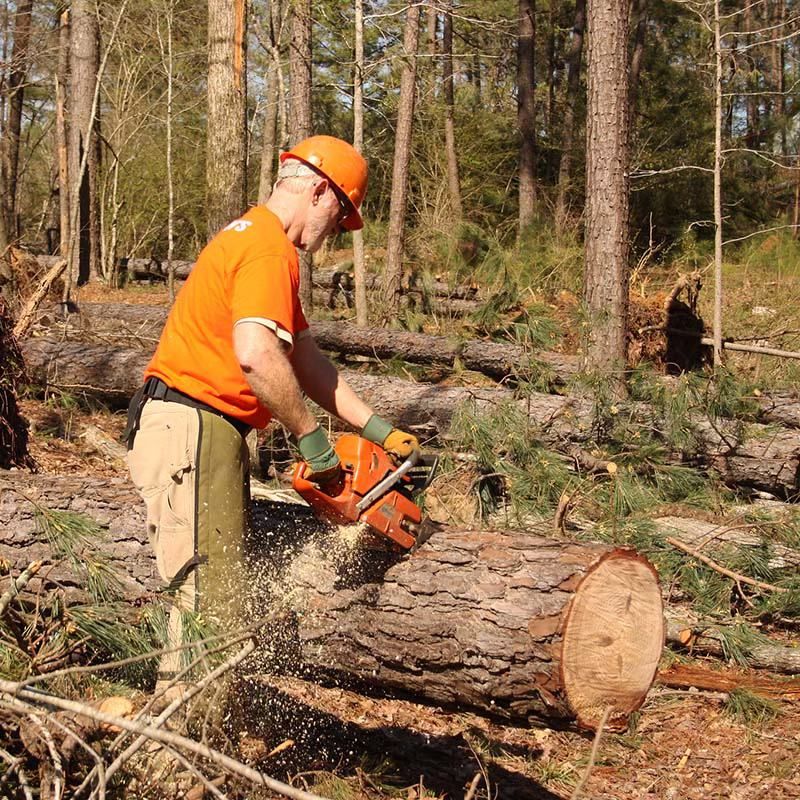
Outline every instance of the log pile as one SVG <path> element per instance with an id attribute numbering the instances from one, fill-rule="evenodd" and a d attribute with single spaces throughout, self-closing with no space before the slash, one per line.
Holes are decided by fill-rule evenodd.
<path id="1" fill-rule="evenodd" d="M 531 434 L 545 446 L 574 457 L 577 448 L 593 440 L 594 406 L 590 399 L 537 393 L 531 393 L 523 400 L 515 400 L 511 391 L 501 386 L 485 388 L 438 386 L 344 370 L 345 378 L 377 412 L 398 424 L 429 435 L 446 434 L 457 408 L 470 403 L 478 414 L 502 403 L 514 403 L 530 420 Z M 680 452 L 671 453 L 672 463 L 688 463 L 714 471 L 728 484 L 769 492 L 782 497 L 793 497 L 800 489 L 800 432 L 788 429 L 773 429 L 757 424 L 748 425 L 744 441 L 740 440 L 735 424 L 729 431 L 723 423 L 698 418 L 694 423 L 694 431 L 701 448 L 688 459 Z M 120 348 L 38 338 L 25 341 L 23 351 L 31 381 L 44 389 L 98 397 L 118 406 L 123 406 L 141 383 L 143 372 L 152 350 Z M 633 403 L 622 410 L 639 424 L 657 430 L 663 422 L 646 405 Z"/>
<path id="2" fill-rule="evenodd" d="M 624 728 L 629 714 L 641 704 L 654 678 L 664 639 L 661 595 L 654 569 L 634 552 L 597 544 L 558 542 L 531 531 L 491 531 L 439 530 L 411 556 L 399 558 L 380 549 L 362 549 L 352 538 L 352 531 L 321 530 L 303 506 L 258 503 L 251 551 L 256 562 L 254 582 L 262 615 L 265 597 L 274 607 L 291 608 L 291 627 L 285 638 L 296 643 L 303 668 L 334 671 L 365 684 L 403 691 L 435 703 L 473 708 L 508 720 L 573 720 L 587 728 L 595 727 L 608 706 L 611 710 L 610 723 L 614 729 Z M 15 535 L 1 545 L 0 556 L 19 572 L 34 559 L 49 564 L 29 587 L 34 593 L 57 587 L 79 587 L 69 565 L 59 563 L 36 528 L 31 500 L 50 509 L 81 510 L 102 521 L 108 536 L 108 549 L 125 575 L 125 599 L 135 603 L 153 591 L 154 565 L 150 548 L 143 546 L 144 506 L 124 482 L 5 473 L 0 480 L 0 522 Z"/>

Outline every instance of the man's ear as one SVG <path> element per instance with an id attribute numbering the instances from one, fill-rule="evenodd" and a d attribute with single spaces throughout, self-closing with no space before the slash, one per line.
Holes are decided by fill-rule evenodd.
<path id="1" fill-rule="evenodd" d="M 312 198 L 315 203 L 326 193 L 329 187 L 329 183 L 327 179 L 321 178 L 318 183 L 315 184 L 313 193 Z"/>

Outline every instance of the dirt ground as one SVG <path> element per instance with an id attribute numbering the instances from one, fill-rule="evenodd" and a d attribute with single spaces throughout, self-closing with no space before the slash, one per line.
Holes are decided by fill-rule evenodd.
<path id="1" fill-rule="evenodd" d="M 247 760 L 248 752 L 265 752 L 290 739 L 294 743 L 268 764 L 272 774 L 330 797 L 373 798 L 398 794 L 408 800 L 426 797 L 464 798 L 474 781 L 477 797 L 570 799 L 587 772 L 594 738 L 577 732 L 552 730 L 534 721 L 529 728 L 511 727 L 467 713 L 421 705 L 405 699 L 369 696 L 348 689 L 322 686 L 295 678 L 255 676 L 247 682 L 239 746 L 241 759 Z M 800 684 L 793 680 L 793 701 L 781 700 L 779 714 L 768 723 L 746 725 L 725 712 L 725 694 L 688 689 L 676 690 L 657 683 L 627 734 L 604 734 L 580 796 L 597 800 L 693 799 L 786 800 L 800 798 Z M 87 428 L 102 431 L 112 441 L 122 432 L 123 415 L 64 406 L 55 398 L 50 402 L 28 399 L 21 406 L 32 427 L 31 451 L 45 474 L 125 475 L 125 466 L 118 453 L 107 451 L 85 435 Z M 748 674 L 737 671 L 739 683 L 747 687 Z M 712 668 L 725 669 L 724 665 L 709 663 Z"/>
<path id="2" fill-rule="evenodd" d="M 286 677 L 253 675 L 245 682 L 239 728 L 239 758 L 252 761 L 281 744 L 286 749 L 261 767 L 278 777 L 323 795 L 343 800 L 397 796 L 407 799 L 480 797 L 565 800 L 580 796 L 597 800 L 716 800 L 794 800 L 800 797 L 800 677 L 792 680 L 792 690 L 779 701 L 779 714 L 765 723 L 744 724 L 729 713 L 724 692 L 670 688 L 666 670 L 674 661 L 666 656 L 662 672 L 646 702 L 625 734 L 602 734 L 593 758 L 594 737 L 574 731 L 551 729 L 534 720 L 528 728 L 510 726 L 455 709 L 441 709 L 398 698 L 368 696 L 357 691 Z M 43 473 L 106 476 L 126 475 L 123 451 L 113 446 L 124 426 L 123 415 L 98 408 L 90 413 L 68 398 L 24 399 L 20 406 L 31 427 L 31 452 Z M 120 302 L 168 305 L 164 287 L 133 287 L 122 293 L 95 286 L 81 288 L 78 302 Z M 706 662 L 706 668 L 727 671 L 746 689 L 749 675 L 717 662 Z"/>

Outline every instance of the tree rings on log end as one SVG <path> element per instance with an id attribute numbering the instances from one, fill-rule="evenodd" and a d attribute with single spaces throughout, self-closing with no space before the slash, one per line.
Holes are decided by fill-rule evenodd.
<path id="1" fill-rule="evenodd" d="M 651 564 L 633 551 L 618 548 L 606 554 L 588 570 L 574 593 L 563 630 L 561 664 L 562 685 L 568 702 L 580 727 L 595 730 L 609 707 L 606 729 L 623 730 L 630 714 L 641 706 L 654 679 L 664 643 L 665 634 L 662 599 L 657 576 Z"/>

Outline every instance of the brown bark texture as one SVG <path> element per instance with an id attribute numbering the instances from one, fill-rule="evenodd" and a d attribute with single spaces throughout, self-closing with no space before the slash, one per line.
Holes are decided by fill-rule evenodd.
<path id="1" fill-rule="evenodd" d="M 260 502 L 255 509 L 250 547 L 260 610 L 287 605 L 294 614 L 285 632 L 285 644 L 276 646 L 275 659 L 294 665 L 296 656 L 304 669 L 345 675 L 380 688 L 399 690 L 433 702 L 467 708 L 518 721 L 531 718 L 573 721 L 591 729 L 605 708 L 587 708 L 581 700 L 587 688 L 563 673 L 564 637 L 584 648 L 584 659 L 604 658 L 606 648 L 624 647 L 630 662 L 607 673 L 598 695 L 612 704 L 612 727 L 623 727 L 630 712 L 642 702 L 654 676 L 663 641 L 663 615 L 658 584 L 653 568 L 631 551 L 612 549 L 606 545 L 554 541 L 533 532 L 438 530 L 415 553 L 400 557 L 379 549 L 354 546 L 340 531 L 322 527 L 304 506 Z M 25 475 L 0 472 L 0 522 L 9 534 L 0 545 L 0 555 L 12 564 L 12 576 L 36 559 L 45 562 L 30 589 L 66 587 L 76 599 L 81 597 L 80 577 L 73 568 L 59 562 L 50 550 L 36 520 L 36 507 L 85 513 L 103 525 L 108 543 L 99 545 L 122 574 L 125 598 L 133 603 L 151 595 L 156 586 L 154 557 L 144 542 L 144 507 L 125 480 Z M 584 637 L 576 601 L 583 591 L 605 590 L 585 579 L 601 569 L 624 590 L 638 590 L 627 606 L 632 615 L 613 609 L 622 624 L 609 620 L 603 629 L 604 643 Z M 640 661 L 636 654 L 642 625 L 647 631 L 642 641 L 647 656 Z M 642 673 L 633 696 L 630 683 L 630 670 Z"/>
<path id="2" fill-rule="evenodd" d="M 607 377 L 615 393 L 623 393 L 623 371 L 626 360 L 626 329 L 629 269 L 628 108 L 628 0 L 587 0 L 588 61 L 585 260 L 584 299 L 587 308 L 586 333 L 586 365 L 588 370 Z"/>
<path id="3" fill-rule="evenodd" d="M 28 66 L 28 51 L 30 39 L 32 10 L 33 4 L 32 0 L 23 0 L 17 4 L 14 19 L 13 45 L 7 86 L 8 100 L 8 117 L 4 137 L 4 153 L 3 167 L 5 171 L 5 185 L 6 195 L 3 200 L 6 217 L 6 229 L 10 237 L 16 239 L 18 234 L 16 221 L 17 187 L 22 112 Z"/>
<path id="4" fill-rule="evenodd" d="M 570 194 L 573 175 L 573 153 L 576 130 L 576 115 L 580 84 L 586 10 L 586 0 L 576 0 L 574 24 L 572 34 L 572 42 L 568 57 L 568 67 L 566 93 L 562 124 L 561 154 L 559 163 L 558 186 L 555 210 L 556 225 L 560 228 L 565 224 L 570 201 Z"/>
<path id="5" fill-rule="evenodd" d="M 366 356 L 381 359 L 400 358 L 411 363 L 454 367 L 457 362 L 465 369 L 483 373 L 498 380 L 536 370 L 552 370 L 555 379 L 562 382 L 575 374 L 578 362 L 572 356 L 549 352 L 532 353 L 514 344 L 479 340 L 457 341 L 441 336 L 380 328 L 357 328 L 346 322 L 313 321 L 312 331 L 317 342 L 322 349 L 346 355 Z M 82 303 L 78 313 L 69 315 L 65 331 L 69 336 L 108 342 L 137 340 L 147 347 L 159 337 L 169 310 L 165 307 L 145 305 Z M 60 309 L 50 306 L 39 321 L 55 325 L 61 331 Z"/>
<path id="6" fill-rule="evenodd" d="M 384 316 L 395 317 L 399 314 L 403 266 L 405 221 L 408 196 L 409 172 L 416 87 L 416 66 L 419 41 L 420 5 L 416 3 L 408 3 L 404 33 L 401 77 L 395 138 L 394 155 L 384 277 Z"/>
<path id="7" fill-rule="evenodd" d="M 98 205 L 96 173 L 97 120 L 91 115 L 99 64 L 98 42 L 99 38 L 98 23 L 92 3 L 87 0 L 77 0 L 72 3 L 70 26 L 70 85 L 68 110 L 70 202 L 71 219 L 76 222 L 76 230 L 71 232 L 74 242 L 71 252 L 70 276 L 73 282 L 79 285 L 87 282 L 100 271 L 100 254 L 92 247 L 100 242 Z M 81 163 L 87 149 L 86 168 L 81 176 Z"/>
<path id="8" fill-rule="evenodd" d="M 455 137 L 454 101 L 453 50 L 453 31 L 452 4 L 450 1 L 445 8 L 442 42 L 443 55 L 442 68 L 442 79 L 445 104 L 445 142 L 449 193 L 452 212 L 456 220 L 461 220 L 462 214 L 461 191 L 459 173 L 458 154 Z"/>
<path id="9" fill-rule="evenodd" d="M 591 399 L 533 393 L 518 401 L 511 391 L 502 387 L 487 388 L 440 386 L 344 370 L 341 374 L 375 411 L 402 427 L 408 427 L 426 436 L 446 433 L 457 410 L 467 404 L 474 414 L 484 414 L 502 403 L 514 403 L 530 422 L 530 436 L 546 447 L 573 455 L 576 446 L 592 442 L 595 437 L 595 406 Z M 737 423 L 698 418 L 691 420 L 698 445 L 695 453 L 673 452 L 669 457 L 670 463 L 687 463 L 716 473 L 728 484 L 753 488 L 793 499 L 800 490 L 800 432 L 754 424 L 746 426 L 743 437 Z M 34 338 L 23 342 L 23 352 L 32 384 L 51 391 L 61 391 L 104 399 L 114 405 L 122 405 L 141 384 L 143 371 L 154 348 L 133 350 L 110 346 L 92 346 L 80 341 L 63 341 Z M 618 413 L 644 427 L 659 430 L 663 423 L 658 412 L 640 402 L 621 405 Z"/>
<path id="10" fill-rule="evenodd" d="M 206 153 L 206 217 L 208 238 L 211 238 L 246 209 L 246 81 L 245 48 L 246 0 L 210 0 L 208 4 L 208 72 L 207 91 L 208 115 Z"/>
<path id="11" fill-rule="evenodd" d="M 536 119 L 535 96 L 535 0 L 519 0 L 518 11 L 517 81 L 518 123 L 520 140 L 519 147 L 519 228 L 520 232 L 533 221 L 537 196 L 536 169 Z"/>
<path id="12" fill-rule="evenodd" d="M 291 25 L 291 37 L 289 61 L 290 87 L 289 114 L 289 138 L 292 145 L 312 135 L 312 9 L 311 0 L 292 0 Z M 313 307 L 312 278 L 313 259 L 311 255 L 302 251 L 299 255 L 300 279 L 300 298 L 303 306 L 308 314 Z"/>

